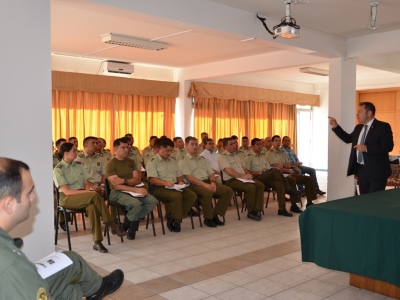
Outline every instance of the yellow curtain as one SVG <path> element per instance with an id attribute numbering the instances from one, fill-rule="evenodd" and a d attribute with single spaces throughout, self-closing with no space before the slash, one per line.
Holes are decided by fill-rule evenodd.
<path id="1" fill-rule="evenodd" d="M 147 146 L 150 135 L 160 136 L 165 135 L 172 137 L 174 136 L 175 104 L 176 99 L 171 97 L 155 96 L 124 95 L 111 93 L 103 93 L 76 91 L 62 91 L 52 89 L 52 116 L 53 140 L 55 141 L 62 137 L 67 138 L 75 135 L 79 141 L 79 149 L 83 148 L 82 142 L 85 137 L 90 135 L 104 138 L 107 142 L 108 148 L 112 148 L 112 143 L 115 139 L 123 136 L 127 133 L 131 133 L 135 139 L 135 145 L 141 149 Z"/>
<path id="2" fill-rule="evenodd" d="M 195 107 L 194 111 L 195 119 L 195 136 L 200 137 L 201 132 L 208 132 L 209 136 L 216 140 L 220 138 L 236 135 L 240 138 L 243 136 L 248 136 L 250 140 L 255 137 L 264 138 L 267 136 L 278 135 L 282 136 L 287 135 L 291 137 L 293 144 L 296 140 L 295 130 L 296 118 L 296 106 L 294 105 L 253 101 L 242 101 L 231 99 L 227 100 L 214 98 L 195 98 Z"/>

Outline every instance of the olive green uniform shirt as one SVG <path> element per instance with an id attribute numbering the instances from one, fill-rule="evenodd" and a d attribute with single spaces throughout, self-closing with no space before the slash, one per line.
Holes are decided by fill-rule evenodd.
<path id="1" fill-rule="evenodd" d="M 264 170 L 265 168 L 269 168 L 271 167 L 265 155 L 259 154 L 257 154 L 252 151 L 251 154 L 249 154 L 245 157 L 244 162 L 247 169 L 253 172 L 260 172 Z"/>
<path id="2" fill-rule="evenodd" d="M 106 173 L 106 168 L 105 170 L 106 163 L 105 159 L 100 155 L 97 153 L 94 154 L 93 157 L 89 156 L 86 152 L 82 152 L 84 153 L 79 154 L 75 160 L 76 162 L 80 162 L 90 177 L 88 180 L 90 182 L 98 185 L 100 184 L 102 180 L 102 176 Z"/>
<path id="3" fill-rule="evenodd" d="M 58 165 L 60 161 L 58 157 L 58 151 L 56 151 L 53 155 L 53 168 Z"/>
<path id="4" fill-rule="evenodd" d="M 43 299 L 51 299 L 49 293 L 49 288 L 47 284 L 38 273 L 35 265 L 31 262 L 28 259 L 22 251 L 14 245 L 13 239 L 0 227 L 0 279 L 0 299 L 16 299 L 20 300 Z"/>
<path id="5" fill-rule="evenodd" d="M 148 163 L 146 166 L 147 176 L 149 178 L 154 177 L 162 180 L 171 181 L 177 184 L 177 177 L 181 177 L 182 175 L 179 169 L 177 161 L 173 158 L 169 157 L 168 159 L 164 159 L 157 153 Z"/>
<path id="6" fill-rule="evenodd" d="M 171 156 L 177 161 L 184 159 L 185 155 L 186 157 L 187 152 L 186 148 L 181 149 L 177 148 L 174 148 L 173 152 L 172 152 Z"/>
<path id="7" fill-rule="evenodd" d="M 84 181 L 89 179 L 90 177 L 81 163 L 74 161 L 70 165 L 63 160 L 53 169 L 53 180 L 57 187 L 59 187 L 67 184 L 69 189 L 77 190 L 84 189 Z"/>
<path id="8" fill-rule="evenodd" d="M 127 158 L 123 160 L 119 160 L 114 157 L 114 158 L 107 163 L 106 168 L 106 176 L 109 177 L 115 175 L 116 175 L 120 178 L 124 179 L 128 179 L 133 178 L 133 172 L 138 169 L 135 161 L 129 158 Z M 110 186 L 111 190 L 114 190 L 114 187 L 110 181 Z"/>
<path id="9" fill-rule="evenodd" d="M 279 149 L 277 150 L 271 147 L 271 149 L 267 152 L 266 157 L 269 163 L 272 165 L 277 163 L 285 165 L 285 164 L 289 164 L 289 161 L 287 157 L 286 153 Z"/>
<path id="10" fill-rule="evenodd" d="M 204 157 L 198 155 L 196 158 L 192 157 L 189 153 L 184 158 L 184 159 L 178 162 L 180 170 L 183 176 L 184 175 L 191 175 L 201 180 L 205 180 L 209 179 L 210 175 L 214 173 L 214 172 L 209 166 Z"/>
<path id="11" fill-rule="evenodd" d="M 226 181 L 231 179 L 234 177 L 229 176 L 226 172 L 222 171 L 226 168 L 230 168 L 237 172 L 241 174 L 245 174 L 243 167 L 245 165 L 243 160 L 240 156 L 235 153 L 230 153 L 226 150 L 220 157 L 218 161 L 220 169 L 223 173 L 223 180 Z"/>

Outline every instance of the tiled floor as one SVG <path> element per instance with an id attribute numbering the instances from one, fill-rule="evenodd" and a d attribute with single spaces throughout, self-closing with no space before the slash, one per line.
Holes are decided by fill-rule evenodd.
<path id="1" fill-rule="evenodd" d="M 353 300 L 358 299 L 391 299 L 381 295 L 349 286 L 349 274 L 318 267 L 312 263 L 302 263 L 298 225 L 298 214 L 291 218 L 277 215 L 277 202 L 272 200 L 272 196 L 261 223 L 246 218 L 246 213 L 241 214 L 242 220 L 238 220 L 235 208 L 231 206 L 226 214 L 226 226 L 214 228 L 201 227 L 195 218 L 195 229 L 191 230 L 190 219 L 184 219 L 181 233 L 172 233 L 167 230 L 166 234 L 162 235 L 160 223 L 156 223 L 157 237 L 153 236 L 151 228 L 145 230 L 145 223 L 141 224 L 135 240 L 120 242 L 119 238 L 112 236 L 110 246 L 105 245 L 109 250 L 109 254 L 101 254 L 91 249 L 91 236 L 89 230 L 76 232 L 72 231 L 72 248 L 86 259 L 102 276 L 118 267 L 125 272 L 125 281 L 123 287 L 105 299 L 131 300 L 142 299 L 150 300 L 163 299 L 185 300 L 190 299 L 224 299 L 228 300 L 275 299 L 311 299 Z M 318 172 L 320 188 L 326 191 L 326 172 Z M 59 245 L 63 249 L 67 249 L 65 233 L 61 231 Z M 314 203 L 326 201 L 326 197 L 320 195 Z"/>

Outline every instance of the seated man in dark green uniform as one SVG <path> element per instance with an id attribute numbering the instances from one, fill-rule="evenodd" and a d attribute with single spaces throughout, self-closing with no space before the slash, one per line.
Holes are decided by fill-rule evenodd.
<path id="1" fill-rule="evenodd" d="M 149 182 L 155 186 L 154 193 L 153 191 L 154 196 L 164 198 L 168 200 L 165 204 L 167 215 L 167 226 L 170 231 L 177 232 L 181 231 L 180 223 L 182 222 L 182 218 L 187 215 L 189 211 L 196 201 L 197 197 L 196 194 L 186 187 L 180 191 L 174 190 L 168 188 L 173 188 L 177 184 L 184 184 L 183 178 L 175 159 L 170 157 L 173 150 L 174 145 L 172 140 L 168 138 L 161 138 L 156 141 L 160 147 L 157 154 L 146 164 L 146 169 Z"/>
<path id="2" fill-rule="evenodd" d="M 107 276 L 103 278 L 92 269 L 81 256 L 73 252 L 63 252 L 73 263 L 43 280 L 39 274 L 36 267 L 15 244 L 13 240 L 8 233 L 16 226 L 28 218 L 30 207 L 35 198 L 34 184 L 28 166 L 23 162 L 0 157 L 0 278 L 0 299 L 68 299 L 75 300 L 84 297 L 89 300 L 102 299 L 107 295 L 116 291 L 124 281 L 124 273 L 120 270 L 116 270 Z"/>

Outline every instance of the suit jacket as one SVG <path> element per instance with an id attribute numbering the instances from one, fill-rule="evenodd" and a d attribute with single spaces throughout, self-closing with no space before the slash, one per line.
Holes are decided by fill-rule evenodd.
<path id="1" fill-rule="evenodd" d="M 378 180 L 386 178 L 391 175 L 391 168 L 388 153 L 392 151 L 394 146 L 392 130 L 390 124 L 375 119 L 371 125 L 370 129 L 369 129 L 365 140 L 365 144 L 367 147 L 367 152 L 363 152 L 364 166 L 370 180 Z M 359 123 L 350 134 L 346 132 L 339 126 L 332 129 L 339 138 L 346 143 L 352 143 L 352 147 L 350 155 L 347 176 L 353 175 L 358 173 L 357 152 L 354 146 L 358 144 L 359 135 L 364 125 Z"/>

